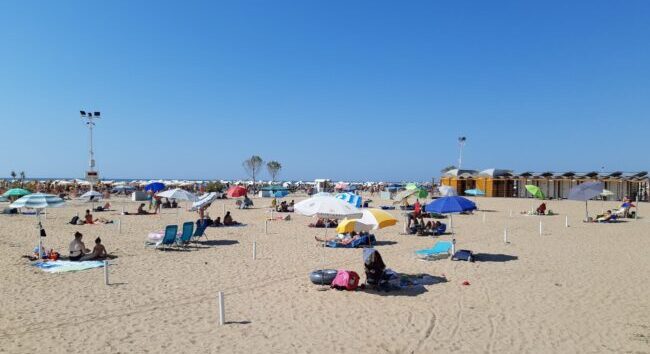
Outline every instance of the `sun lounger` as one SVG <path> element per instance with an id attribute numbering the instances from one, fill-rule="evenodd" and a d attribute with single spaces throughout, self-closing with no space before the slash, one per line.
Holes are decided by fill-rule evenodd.
<path id="1" fill-rule="evenodd" d="M 194 223 L 190 221 L 191 222 L 187 222 L 183 223 L 182 228 L 182 232 L 181 236 L 177 239 L 177 245 L 182 246 L 187 246 L 191 240 L 193 236 L 194 232 Z"/>
<path id="2" fill-rule="evenodd" d="M 376 239 L 374 235 L 364 235 L 355 240 L 354 240 L 347 244 L 343 244 L 339 242 L 333 241 L 329 241 L 325 243 L 326 247 L 337 248 L 354 248 L 367 247 L 372 246 L 376 244 Z"/>
<path id="3" fill-rule="evenodd" d="M 176 243 L 178 229 L 178 225 L 168 225 L 165 230 L 165 234 L 161 240 L 157 242 L 152 242 L 146 240 L 145 245 L 146 246 L 157 248 L 162 248 L 170 246 L 174 246 Z"/>
<path id="4" fill-rule="evenodd" d="M 451 241 L 438 241 L 432 248 L 419 250 L 415 252 L 417 257 L 426 260 L 435 260 L 447 258 L 450 256 L 450 253 L 453 246 Z"/>
<path id="5" fill-rule="evenodd" d="M 199 239 L 202 237 L 205 237 L 207 241 L 208 239 L 206 234 L 205 236 L 206 227 L 207 229 L 208 225 L 206 222 L 200 222 L 194 232 L 193 238 L 198 240 Z"/>

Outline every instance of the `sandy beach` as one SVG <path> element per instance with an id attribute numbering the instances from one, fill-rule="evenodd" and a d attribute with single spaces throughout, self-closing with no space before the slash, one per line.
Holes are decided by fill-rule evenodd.
<path id="1" fill-rule="evenodd" d="M 56 275 L 42 272 L 21 256 L 28 253 L 36 242 L 35 216 L 24 215 L 0 217 L 0 353 L 55 352 L 159 352 L 288 353 L 362 352 L 401 353 L 462 352 L 566 352 L 650 352 L 650 269 L 648 221 L 642 218 L 614 224 L 583 224 L 584 203 L 552 200 L 548 207 L 561 215 L 538 217 L 517 214 L 532 205 L 528 199 L 477 198 L 483 212 L 453 217 L 458 246 L 482 255 L 476 263 L 442 260 L 431 262 L 416 260 L 413 251 L 432 246 L 436 239 L 449 240 L 449 235 L 436 238 L 400 235 L 403 217 L 396 226 L 375 231 L 379 249 L 388 267 L 401 273 L 433 275 L 448 281 L 425 286 L 424 290 L 381 293 L 367 292 L 321 291 L 307 279 L 310 271 L 323 267 L 356 270 L 364 281 L 362 249 L 333 249 L 318 247 L 313 238 L 324 231 L 306 227 L 313 219 L 295 214 L 290 221 L 271 221 L 265 235 L 264 224 L 270 199 L 255 199 L 255 210 L 234 210 L 234 200 L 225 200 L 225 206 L 244 227 L 208 228 L 208 239 L 185 251 L 161 251 L 142 247 L 148 233 L 180 221 L 196 221 L 196 212 L 164 210 L 161 216 L 121 216 L 118 211 L 94 214 L 122 222 L 121 234 L 116 224 L 74 226 L 67 223 L 78 212 L 82 215 L 88 204 L 73 200 L 63 208 L 51 209 L 44 224 L 47 231 L 46 246 L 65 253 L 75 231 L 81 231 L 88 246 L 99 235 L 111 254 L 117 255 L 110 268 L 110 286 L 104 286 L 102 268 Z M 220 290 L 225 293 L 226 326 L 218 326 L 217 294 Z M 136 210 L 136 202 L 113 198 L 114 209 Z M 215 202 L 208 211 L 213 218 L 222 214 L 222 201 Z M 601 202 L 589 203 L 593 214 L 603 209 Z M 252 257 L 252 243 L 257 242 L 257 260 Z M 509 245 L 503 242 L 504 227 L 508 229 Z M 543 235 L 539 236 L 539 220 L 543 221 Z M 565 214 L 569 216 L 570 228 L 565 228 Z M 289 196 L 299 201 L 305 196 Z M 389 204 L 377 200 L 374 205 Z"/>

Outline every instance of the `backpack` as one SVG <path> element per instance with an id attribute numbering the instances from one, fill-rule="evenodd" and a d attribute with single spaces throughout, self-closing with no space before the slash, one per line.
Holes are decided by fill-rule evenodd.
<path id="1" fill-rule="evenodd" d="M 463 261 L 474 262 L 475 258 L 474 259 L 474 254 L 469 250 L 458 250 L 451 258 L 451 260 L 458 261 Z"/>
<path id="2" fill-rule="evenodd" d="M 332 282 L 330 287 L 340 290 L 346 290 L 353 291 L 357 289 L 359 283 L 360 277 L 356 272 L 341 269 L 337 271 L 336 276 Z"/>
<path id="3" fill-rule="evenodd" d="M 73 218 L 72 216 L 72 220 L 71 218 L 70 224 L 75 225 L 78 223 L 79 217 L 80 216 L 74 216 Z"/>

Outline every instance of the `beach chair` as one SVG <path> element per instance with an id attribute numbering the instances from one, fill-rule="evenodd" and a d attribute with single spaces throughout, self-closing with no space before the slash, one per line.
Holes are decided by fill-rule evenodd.
<path id="1" fill-rule="evenodd" d="M 194 223 L 190 221 L 191 222 L 187 222 L 183 223 L 182 228 L 182 233 L 180 237 L 177 241 L 177 245 L 182 246 L 187 246 L 190 242 L 194 234 Z"/>
<path id="2" fill-rule="evenodd" d="M 160 241 L 154 242 L 146 241 L 145 246 L 157 248 L 165 248 L 169 246 L 174 246 L 176 243 L 177 234 L 178 230 L 178 225 L 169 225 L 165 227 L 165 232 L 163 237 Z"/>
<path id="3" fill-rule="evenodd" d="M 205 232 L 208 226 L 206 222 L 200 222 L 195 230 L 192 238 L 197 240 L 201 238 L 201 237 L 205 237 L 207 241 L 208 240 L 207 235 L 206 236 Z"/>
<path id="4" fill-rule="evenodd" d="M 453 245 L 451 241 L 438 241 L 432 248 L 424 249 L 416 251 L 415 253 L 418 258 L 425 260 L 436 260 L 441 259 L 448 258 L 452 249 Z"/>

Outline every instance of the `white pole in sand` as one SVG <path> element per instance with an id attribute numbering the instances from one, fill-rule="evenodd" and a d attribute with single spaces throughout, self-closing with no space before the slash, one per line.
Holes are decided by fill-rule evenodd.
<path id="1" fill-rule="evenodd" d="M 509 217 L 512 217 L 512 210 L 509 210 Z"/>
<path id="2" fill-rule="evenodd" d="M 539 235 L 542 236 L 543 229 L 542 222 L 540 219 L 539 226 Z"/>
<path id="3" fill-rule="evenodd" d="M 222 203 L 222 214 L 226 215 L 225 214 L 226 210 L 225 209 L 225 203 Z"/>
<path id="4" fill-rule="evenodd" d="M 253 241 L 253 260 L 256 260 L 256 243 L 257 242 Z"/>
<path id="5" fill-rule="evenodd" d="M 218 292 L 219 313 L 219 323 L 222 327 L 225 323 L 225 309 L 223 292 Z"/>
<path id="6" fill-rule="evenodd" d="M 268 220 L 265 220 L 264 225 L 264 232 L 266 236 L 268 233 Z"/>
<path id="7" fill-rule="evenodd" d="M 508 240 L 507 227 L 504 227 L 504 243 L 507 244 L 508 244 Z"/>
<path id="8" fill-rule="evenodd" d="M 486 215 L 484 211 L 482 214 L 482 222 L 485 223 L 486 221 Z"/>
<path id="9" fill-rule="evenodd" d="M 118 218 L 117 223 L 118 230 L 118 234 L 121 234 L 121 219 Z"/>
<path id="10" fill-rule="evenodd" d="M 565 227 L 568 228 L 569 226 L 569 221 L 568 216 L 569 215 L 565 216 Z"/>
<path id="11" fill-rule="evenodd" d="M 105 285 L 109 286 L 109 276 L 108 265 L 109 265 L 107 260 L 105 260 L 103 261 L 104 267 L 104 279 Z"/>

